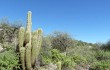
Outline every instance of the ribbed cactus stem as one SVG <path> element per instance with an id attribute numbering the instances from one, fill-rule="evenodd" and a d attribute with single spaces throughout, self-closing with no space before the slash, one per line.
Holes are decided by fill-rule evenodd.
<path id="1" fill-rule="evenodd" d="M 19 31 L 18 39 L 19 51 L 21 46 L 22 47 L 23 47 L 24 37 L 25 30 L 24 27 L 21 27 Z"/>
<path id="2" fill-rule="evenodd" d="M 22 70 L 25 70 L 25 47 L 20 47 L 20 58 L 22 65 Z"/>
<path id="3" fill-rule="evenodd" d="M 25 34 L 25 42 L 24 43 L 26 44 L 30 42 L 31 40 L 31 33 L 28 31 L 26 31 Z"/>
<path id="4" fill-rule="evenodd" d="M 37 40 L 38 42 L 37 47 L 38 51 L 37 49 L 38 52 L 36 56 L 38 56 L 40 49 L 41 51 L 42 41 L 42 33 L 43 33 L 42 29 L 38 29 L 38 33 Z"/>
<path id="5" fill-rule="evenodd" d="M 33 33 L 32 42 L 32 56 L 31 60 L 33 61 L 31 61 L 32 65 L 34 65 L 37 58 L 38 58 L 39 52 L 41 48 L 42 38 L 42 30 L 41 29 L 37 30 L 37 31 Z"/>
<path id="6" fill-rule="evenodd" d="M 36 31 L 33 33 L 32 40 L 32 54 L 31 58 L 32 62 L 31 60 L 32 67 L 34 64 L 36 59 L 37 49 L 37 39 L 38 31 Z"/>
<path id="7" fill-rule="evenodd" d="M 31 43 L 27 43 L 29 44 L 26 44 L 25 49 L 26 47 L 26 68 L 27 70 L 31 70 Z"/>
<path id="8" fill-rule="evenodd" d="M 61 70 L 61 61 L 58 61 L 57 64 L 57 70 Z"/>
<path id="9" fill-rule="evenodd" d="M 28 11 L 27 18 L 27 20 L 26 31 L 31 31 L 30 28 L 31 30 L 32 23 L 32 19 L 31 21 L 32 16 L 32 12 L 30 11 Z"/>
<path id="10" fill-rule="evenodd" d="M 25 45 L 26 51 L 26 68 L 27 70 L 31 70 L 31 24 L 32 26 L 31 17 L 31 12 L 29 10 L 27 18 L 27 25 L 25 35 L 25 43 L 26 47 Z"/>
<path id="11" fill-rule="evenodd" d="M 32 14 L 31 11 L 29 11 L 27 17 L 27 24 L 25 34 L 25 43 L 29 43 L 30 40 L 31 42 L 31 28 L 32 24 L 31 17 Z"/>
<path id="12" fill-rule="evenodd" d="M 42 40 L 42 33 L 43 33 L 42 29 L 38 29 L 38 38 L 37 38 L 39 41 L 39 46 L 41 46 Z"/>

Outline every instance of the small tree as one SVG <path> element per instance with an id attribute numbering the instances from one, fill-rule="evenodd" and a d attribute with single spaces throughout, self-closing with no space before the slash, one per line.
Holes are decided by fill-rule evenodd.
<path id="1" fill-rule="evenodd" d="M 61 51 L 61 52 L 65 52 L 66 51 L 68 47 L 72 47 L 73 45 L 73 41 L 71 37 L 66 33 L 60 32 L 55 32 L 51 35 L 51 39 L 52 47 Z"/>
<path id="2" fill-rule="evenodd" d="M 107 43 L 101 45 L 101 49 L 106 51 L 110 51 L 110 40 L 108 40 Z"/>

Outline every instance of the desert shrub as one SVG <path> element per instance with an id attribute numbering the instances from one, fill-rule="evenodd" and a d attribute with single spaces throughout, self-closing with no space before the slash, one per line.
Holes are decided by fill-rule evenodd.
<path id="1" fill-rule="evenodd" d="M 19 68 L 19 63 L 18 65 L 19 59 L 19 58 L 17 54 L 12 50 L 7 50 L 9 51 L 5 51 L 1 53 L 0 54 L 0 70 L 13 70 L 14 69 L 15 70 Z"/>
<path id="2" fill-rule="evenodd" d="M 45 36 L 47 37 L 43 37 L 42 46 L 40 58 L 41 58 L 40 61 L 42 61 L 42 64 L 48 64 L 52 62 L 51 57 L 51 51 L 50 51 L 52 47 L 51 45 L 51 41 L 49 37 L 50 36 Z"/>
<path id="3" fill-rule="evenodd" d="M 65 56 L 60 53 L 59 50 L 55 49 L 52 49 L 51 52 L 52 56 L 51 56 L 53 61 L 57 62 L 63 60 Z"/>
<path id="4" fill-rule="evenodd" d="M 93 70 L 109 70 L 110 68 L 110 51 L 98 50 L 96 51 L 94 52 L 96 52 L 94 56 L 95 56 L 96 60 L 92 63 L 90 68 Z"/>
<path id="5" fill-rule="evenodd" d="M 56 62 L 61 61 L 62 62 L 62 66 L 65 67 L 74 67 L 75 65 L 75 63 L 72 59 L 72 57 L 67 56 L 63 53 L 61 53 L 56 49 L 54 49 L 50 52 L 52 52 L 52 60 Z"/>
<path id="6" fill-rule="evenodd" d="M 0 38 L 0 43 L 8 42 L 12 42 L 11 43 L 15 41 L 16 38 L 17 40 L 18 31 L 21 26 L 22 23 L 21 22 L 17 22 L 13 23 L 9 22 L 6 18 L 5 20 L 0 21 L 0 35 L 1 33 Z"/>
<path id="7" fill-rule="evenodd" d="M 42 47 L 42 51 L 47 51 L 51 49 L 52 47 L 51 40 L 49 36 L 45 36 L 47 37 L 43 37 Z"/>
<path id="8" fill-rule="evenodd" d="M 59 61 L 63 60 L 64 56 L 58 51 L 60 50 L 54 49 L 50 50 L 47 52 L 48 53 L 44 52 L 42 54 L 42 59 L 44 63 L 51 63 L 51 62 L 55 63 Z"/>
<path id="9" fill-rule="evenodd" d="M 8 42 L 4 42 L 2 45 L 2 46 L 6 51 L 10 50 L 10 49 L 15 51 L 16 50 L 16 46 L 13 44 Z"/>
<path id="10" fill-rule="evenodd" d="M 50 63 L 52 63 L 52 59 L 46 56 L 42 56 L 41 59 L 42 57 L 42 65 L 46 65 Z"/>
<path id="11" fill-rule="evenodd" d="M 76 63 L 75 62 L 72 58 L 72 57 L 67 56 L 63 61 L 63 65 L 61 66 L 66 67 L 75 67 Z"/>
<path id="12" fill-rule="evenodd" d="M 94 70 L 109 70 L 110 68 L 110 60 L 109 62 L 107 61 L 96 61 L 91 65 L 91 69 Z"/>
<path id="13" fill-rule="evenodd" d="M 50 55 L 42 54 L 42 61 L 44 64 L 55 63 L 55 64 L 59 61 L 61 61 L 62 65 L 62 67 L 74 67 L 75 66 L 75 62 L 73 61 L 71 57 L 64 55 L 66 54 L 60 53 L 60 51 L 56 49 L 51 49 L 49 52 L 48 50 L 49 54 Z"/>
<path id="14" fill-rule="evenodd" d="M 51 37 L 52 48 L 53 47 L 55 49 L 57 49 L 61 51 L 61 52 L 65 52 L 67 48 L 73 46 L 73 41 L 71 37 L 66 33 L 60 32 L 53 32 L 55 33 L 51 34 L 50 38 Z"/>
<path id="15" fill-rule="evenodd" d="M 51 56 L 51 52 L 49 51 L 45 51 L 41 52 L 41 56 L 40 54 L 42 65 L 46 65 L 52 62 Z"/>
<path id="16" fill-rule="evenodd" d="M 110 52 L 108 51 L 98 50 L 97 52 L 96 50 L 95 58 L 100 61 L 103 60 L 110 60 Z"/>
<path id="17" fill-rule="evenodd" d="M 87 61 L 88 64 L 93 62 L 94 58 L 95 59 L 94 55 L 95 53 L 92 49 L 92 45 L 90 48 L 87 44 L 87 47 L 86 45 L 84 46 L 75 46 L 74 48 L 70 48 L 68 51 L 68 54 L 66 55 L 70 56 L 74 56 L 72 57 L 77 58 L 77 61 L 78 59 L 81 60 L 83 59 L 85 62 L 86 63 Z M 80 59 L 81 57 L 82 59 Z M 92 57 L 91 58 L 91 56 L 92 56 Z"/>
<path id="18" fill-rule="evenodd" d="M 85 63 L 86 65 L 87 61 L 86 58 L 85 58 L 82 56 L 78 55 L 74 55 L 73 57 L 72 55 L 72 60 L 76 63 L 78 64 L 83 63 Z"/>

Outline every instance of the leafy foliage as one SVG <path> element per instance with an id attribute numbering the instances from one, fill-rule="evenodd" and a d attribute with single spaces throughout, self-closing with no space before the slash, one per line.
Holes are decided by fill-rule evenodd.
<path id="1" fill-rule="evenodd" d="M 67 56 L 66 56 L 62 53 L 58 52 L 60 51 L 56 49 L 53 49 L 48 52 L 50 52 L 50 56 L 45 55 L 47 54 L 43 55 L 45 54 L 42 55 L 42 59 L 44 63 L 58 63 L 56 62 L 61 61 L 62 62 L 62 66 L 67 67 L 74 67 L 75 66 L 75 62 L 73 61 L 71 57 Z"/>
<path id="2" fill-rule="evenodd" d="M 101 70 L 105 70 L 110 69 L 110 52 L 108 51 L 98 50 L 100 51 L 96 51 L 95 58 L 98 59 L 94 62 L 93 63 L 91 66 L 92 69 Z"/>
<path id="3" fill-rule="evenodd" d="M 19 63 L 18 65 L 19 60 L 18 56 L 13 50 L 10 50 L 6 51 L 2 53 L 0 53 L 0 70 L 10 70 L 19 68 Z"/>
<path id="4" fill-rule="evenodd" d="M 109 70 L 110 68 L 110 60 L 109 62 L 105 61 L 97 61 L 93 63 L 91 67 L 92 70 Z"/>

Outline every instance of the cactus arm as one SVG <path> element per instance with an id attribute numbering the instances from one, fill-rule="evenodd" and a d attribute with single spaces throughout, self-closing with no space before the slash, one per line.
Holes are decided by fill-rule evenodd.
<path id="1" fill-rule="evenodd" d="M 37 45 L 36 47 L 37 43 L 37 37 L 38 31 L 37 31 L 33 33 L 32 42 L 32 53 L 31 58 L 32 62 L 31 60 L 32 67 L 34 64 L 36 59 L 37 51 L 36 53 L 37 49 Z"/>
<path id="2" fill-rule="evenodd" d="M 25 47 L 20 47 L 20 58 L 22 65 L 22 69 L 25 70 Z"/>
<path id="3" fill-rule="evenodd" d="M 20 47 L 23 47 L 24 38 L 24 34 L 25 30 L 24 27 L 21 27 L 19 31 L 18 39 L 18 43 L 19 49 L 20 51 Z"/>
<path id="4" fill-rule="evenodd" d="M 33 66 L 35 63 L 36 59 L 37 59 L 41 48 L 42 38 L 42 31 L 43 30 L 39 29 L 37 31 L 33 33 L 32 42 L 32 59 L 31 57 L 32 62 L 31 62 Z"/>
<path id="5" fill-rule="evenodd" d="M 26 48 L 25 46 L 26 50 L 26 68 L 27 70 L 31 70 L 31 43 L 26 44 Z"/>

